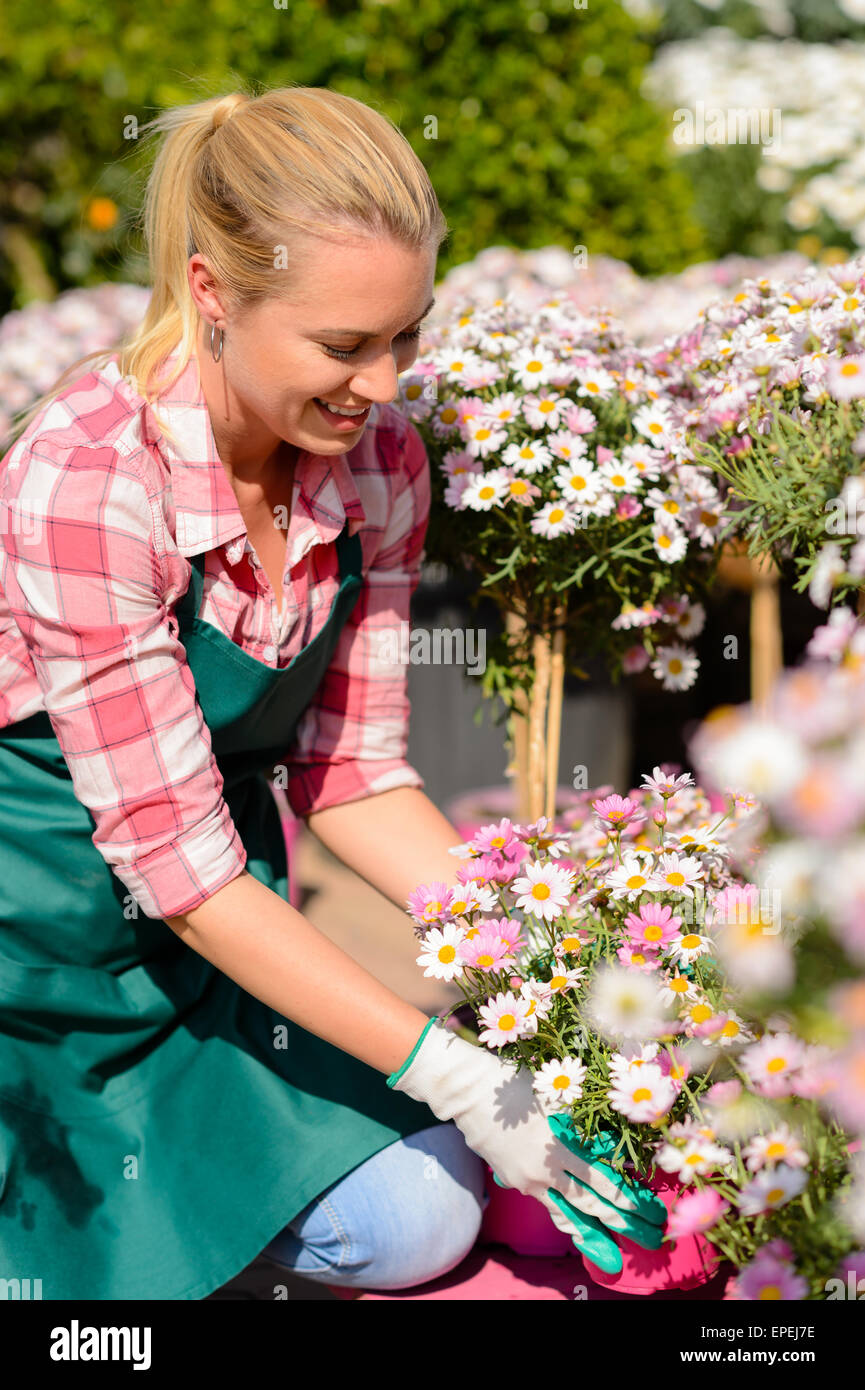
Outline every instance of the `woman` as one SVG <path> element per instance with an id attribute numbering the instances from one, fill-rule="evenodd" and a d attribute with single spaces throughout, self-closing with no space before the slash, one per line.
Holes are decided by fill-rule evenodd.
<path id="1" fill-rule="evenodd" d="M 0 1140 L 3 1146 L 0 1245 L 4 1277 L 42 1277 L 44 1297 L 197 1299 L 220 1287 L 262 1250 L 308 1279 L 381 1288 L 407 1287 L 451 1270 L 474 1244 L 484 1204 L 483 1158 L 506 1183 L 538 1196 L 582 1248 L 616 1265 L 615 1229 L 656 1247 L 664 1212 L 555 1135 L 535 1101 L 528 1076 L 459 1038 L 384 987 L 289 906 L 283 831 L 267 777 L 282 776 L 290 804 L 329 848 L 401 907 L 417 882 L 453 878 L 454 830 L 423 794 L 421 777 L 406 763 L 406 685 L 376 658 L 376 635 L 407 618 L 429 512 L 429 470 L 418 432 L 392 407 L 399 374 L 413 362 L 445 225 L 423 167 L 395 126 L 363 104 L 326 90 L 300 87 L 222 98 L 164 112 L 149 127 L 164 134 L 145 202 L 154 295 L 131 341 L 40 402 L 4 463 L 0 688 Z M 14 520 L 36 510 L 36 529 Z"/>

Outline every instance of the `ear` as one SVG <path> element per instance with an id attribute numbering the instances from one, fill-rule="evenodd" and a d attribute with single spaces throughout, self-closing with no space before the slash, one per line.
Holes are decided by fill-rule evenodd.
<path id="1" fill-rule="evenodd" d="M 190 257 L 187 263 L 187 276 L 191 296 L 202 317 L 208 321 L 222 326 L 226 318 L 227 301 L 223 296 L 221 289 L 205 256 L 196 250 Z"/>

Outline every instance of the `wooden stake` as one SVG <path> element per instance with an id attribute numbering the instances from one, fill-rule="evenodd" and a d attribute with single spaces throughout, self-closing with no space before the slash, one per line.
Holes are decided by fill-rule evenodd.
<path id="1" fill-rule="evenodd" d="M 550 639 L 548 633 L 542 632 L 535 635 L 533 642 L 533 654 L 534 676 L 530 705 L 529 722 L 529 819 L 532 824 L 543 814 L 544 803 L 546 710 L 550 675 Z"/>
<path id="2" fill-rule="evenodd" d="M 547 726 L 546 790 L 545 814 L 551 822 L 556 814 L 556 798 L 558 786 L 558 771 L 561 741 L 563 697 L 565 668 L 564 654 L 565 648 L 565 633 L 564 628 L 565 606 L 557 603 L 553 617 L 554 628 L 550 672 L 550 687 Z"/>
<path id="3" fill-rule="evenodd" d="M 751 699 L 756 707 L 765 707 L 769 694 L 783 667 L 783 653 L 777 568 L 769 556 L 753 560 L 754 585 L 752 590 L 750 624 L 751 654 Z"/>
<path id="4" fill-rule="evenodd" d="M 529 785 L 528 762 L 529 729 L 528 718 L 529 706 L 525 690 L 519 690 L 516 694 L 515 706 L 510 715 L 511 737 L 511 758 L 506 772 L 511 778 L 515 793 L 514 813 L 517 820 L 522 823 L 529 822 Z M 505 625 L 508 632 L 514 634 L 526 631 L 524 618 L 509 610 L 505 615 Z"/>

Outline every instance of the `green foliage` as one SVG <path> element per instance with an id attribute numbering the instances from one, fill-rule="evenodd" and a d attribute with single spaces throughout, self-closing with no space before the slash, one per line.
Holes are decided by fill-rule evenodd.
<path id="1" fill-rule="evenodd" d="M 706 254 L 702 232 L 692 216 L 688 177 L 667 146 L 668 119 L 640 95 L 640 83 L 651 52 L 618 0 L 597 0 L 581 11 L 568 0 L 494 0 L 481 6 L 472 0 L 285 0 L 285 7 L 215 0 L 204 11 L 184 3 L 147 12 L 130 0 L 94 6 L 87 0 L 57 0 L 34 20 L 32 3 L 7 0 L 0 23 L 0 115 L 7 135 L 0 153 L 0 313 L 72 286 L 146 279 L 137 220 L 147 163 L 129 133 L 131 116 L 141 125 L 164 108 L 234 91 L 292 84 L 332 87 L 377 107 L 397 123 L 425 163 L 452 231 L 438 262 L 441 274 L 491 244 L 530 247 L 585 244 L 591 252 L 625 258 L 642 274 L 674 271 Z"/>

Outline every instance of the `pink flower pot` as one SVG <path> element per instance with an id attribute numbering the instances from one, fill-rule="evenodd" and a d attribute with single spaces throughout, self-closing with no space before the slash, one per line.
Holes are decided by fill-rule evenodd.
<path id="1" fill-rule="evenodd" d="M 708 1282 L 717 1271 L 722 1259 L 705 1238 L 695 1234 L 672 1243 L 666 1242 L 656 1251 L 646 1250 L 625 1237 L 615 1237 L 622 1251 L 623 1269 L 616 1275 L 605 1273 L 583 1256 L 586 1271 L 594 1282 L 623 1293 L 645 1295 L 667 1290 L 690 1290 Z M 669 1213 L 682 1193 L 682 1185 L 675 1176 L 656 1169 L 655 1175 L 644 1183 L 663 1201 Z"/>
<path id="2" fill-rule="evenodd" d="M 486 1187 L 491 1198 L 483 1216 L 479 1238 L 480 1244 L 504 1244 L 516 1253 L 524 1256 L 555 1257 L 577 1254 L 571 1238 L 556 1227 L 542 1203 L 511 1188 L 503 1188 L 494 1182 L 492 1168 L 486 1167 Z"/>
<path id="3" fill-rule="evenodd" d="M 595 1283 L 626 1294 L 647 1295 L 662 1291 L 694 1289 L 708 1282 L 717 1271 L 721 1259 L 706 1240 L 698 1235 L 662 1245 L 658 1251 L 646 1250 L 624 1237 L 615 1237 L 622 1251 L 623 1267 L 617 1275 L 607 1274 L 583 1256 L 586 1272 Z M 483 1217 L 479 1243 L 504 1244 L 519 1255 L 557 1257 L 579 1254 L 570 1237 L 554 1226 L 548 1213 L 541 1203 L 512 1189 L 498 1187 L 487 1168 L 487 1184 L 490 1200 Z M 647 1184 L 659 1196 L 669 1211 L 681 1193 L 681 1185 L 674 1176 L 658 1172 Z"/>

